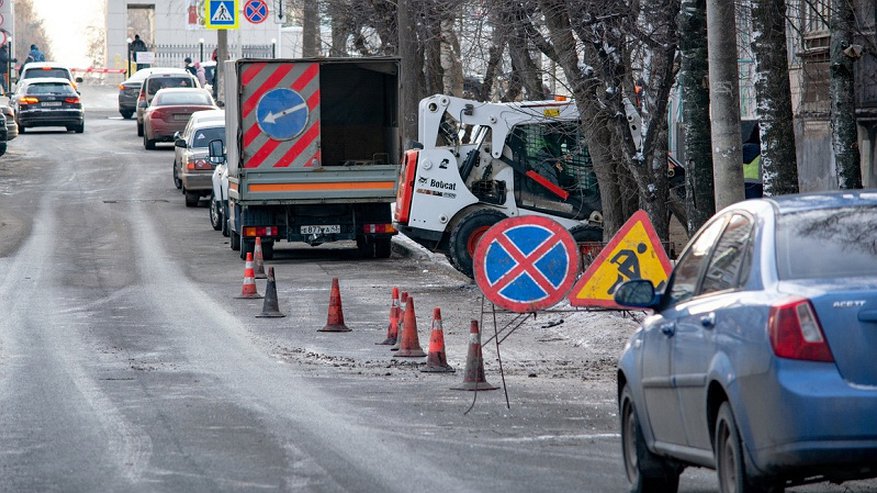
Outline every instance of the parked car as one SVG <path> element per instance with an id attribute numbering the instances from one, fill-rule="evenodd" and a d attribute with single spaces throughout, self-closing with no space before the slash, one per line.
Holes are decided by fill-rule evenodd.
<path id="1" fill-rule="evenodd" d="M 17 137 L 19 132 L 17 122 L 16 124 L 14 111 L 11 106 L 3 104 L 4 105 L 0 105 L 0 113 L 4 113 L 3 114 L 6 120 L 7 137 L 7 141 L 13 140 Z"/>
<path id="2" fill-rule="evenodd" d="M 63 126 L 78 133 L 83 133 L 85 116 L 84 110 L 79 95 L 69 80 L 65 78 L 37 78 L 21 81 L 11 100 L 12 106 L 20 133 L 25 133 L 26 129 L 30 127 Z"/>
<path id="3" fill-rule="evenodd" d="M 200 86 L 195 76 L 185 71 L 179 72 L 178 69 L 165 69 L 153 73 L 147 76 L 142 83 L 140 91 L 138 95 L 136 112 L 137 118 L 137 136 L 143 136 L 144 127 L 143 115 L 157 92 L 162 89 L 175 87 L 180 88 L 199 88 Z"/>
<path id="4" fill-rule="evenodd" d="M 55 62 L 29 62 L 23 68 L 19 81 L 36 78 L 64 78 L 71 82 L 74 89 L 78 91 L 78 84 L 84 80 L 80 77 L 74 77 L 72 73 L 68 67 L 62 64 Z"/>
<path id="5" fill-rule="evenodd" d="M 209 142 L 217 139 L 224 140 L 225 134 L 225 123 L 224 110 L 206 110 L 193 112 L 188 123 L 183 130 L 175 135 L 175 155 L 173 173 L 174 184 L 182 191 L 185 196 L 186 207 L 196 207 L 201 196 L 208 196 L 211 192 L 211 178 L 214 167 L 207 158 Z"/>
<path id="6" fill-rule="evenodd" d="M 843 481 L 877 476 L 877 365 L 873 364 L 877 341 L 877 227 L 877 193 L 870 191 L 848 191 L 746 200 L 722 210 L 703 226 L 684 249 L 665 288 L 659 294 L 648 280 L 629 281 L 618 288 L 614 296 L 619 304 L 655 310 L 636 331 L 619 359 L 618 389 L 624 464 L 631 491 L 676 492 L 681 471 L 689 465 L 716 468 L 721 492 L 782 491 L 786 486 L 819 481 Z"/>
<path id="7" fill-rule="evenodd" d="M 209 214 L 211 225 L 215 230 L 220 230 L 225 237 L 229 237 L 228 210 L 228 171 L 225 159 L 220 157 L 225 155 L 224 146 L 224 142 L 220 141 L 220 147 L 224 149 L 217 149 L 213 156 L 208 158 L 214 162 L 214 168 L 212 176 L 212 190 L 210 198 L 210 207 Z"/>
<path id="8" fill-rule="evenodd" d="M 209 93 L 205 89 L 186 87 L 188 88 L 171 88 L 158 91 L 143 116 L 144 125 L 143 139 L 144 147 L 148 150 L 155 149 L 156 142 L 172 142 L 176 133 L 184 129 L 193 113 L 197 111 L 218 109 Z"/>
<path id="9" fill-rule="evenodd" d="M 0 112 L 0 156 L 2 156 L 6 153 L 7 147 L 7 140 L 8 134 L 7 127 L 6 123 L 7 123 L 6 117 L 4 113 Z"/>
<path id="10" fill-rule="evenodd" d="M 143 82 L 148 76 L 157 73 L 174 74 L 172 73 L 186 74 L 185 70 L 181 68 L 167 68 L 151 67 L 138 70 L 119 85 L 118 104 L 119 113 L 126 119 L 130 119 L 135 113 L 137 109 L 137 102 Z"/>

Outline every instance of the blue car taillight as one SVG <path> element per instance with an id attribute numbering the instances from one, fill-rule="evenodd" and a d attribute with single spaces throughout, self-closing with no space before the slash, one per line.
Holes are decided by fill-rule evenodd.
<path id="1" fill-rule="evenodd" d="M 826 362 L 833 362 L 834 360 L 810 301 L 803 298 L 796 298 L 771 307 L 768 322 L 768 332 L 774 353 L 779 357 L 791 359 Z"/>

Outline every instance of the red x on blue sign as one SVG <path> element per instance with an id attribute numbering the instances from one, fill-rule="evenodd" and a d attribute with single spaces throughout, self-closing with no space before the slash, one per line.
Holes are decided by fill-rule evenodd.
<path id="1" fill-rule="evenodd" d="M 268 16 L 268 6 L 264 0 L 249 0 L 245 3 L 244 10 L 244 17 L 250 22 L 256 24 L 263 22 Z"/>
<path id="2" fill-rule="evenodd" d="M 577 246 L 571 234 L 560 224 L 550 219 L 537 216 L 525 216 L 506 219 L 490 228 L 479 241 L 474 254 L 474 272 L 476 283 L 487 298 L 498 306 L 519 313 L 529 313 L 549 308 L 565 297 L 578 275 L 579 256 Z"/>

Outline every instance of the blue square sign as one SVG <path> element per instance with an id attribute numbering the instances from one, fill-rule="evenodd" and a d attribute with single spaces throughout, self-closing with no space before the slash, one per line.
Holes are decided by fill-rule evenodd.
<path id="1" fill-rule="evenodd" d="M 238 4 L 238 0 L 207 0 L 205 3 L 206 14 L 205 23 L 205 27 L 215 29 L 234 29 L 238 28 L 239 11 Z"/>

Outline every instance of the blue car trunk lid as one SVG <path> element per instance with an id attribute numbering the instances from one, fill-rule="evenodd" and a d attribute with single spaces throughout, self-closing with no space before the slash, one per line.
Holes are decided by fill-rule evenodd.
<path id="1" fill-rule="evenodd" d="M 877 352 L 877 278 L 848 278 L 833 280 L 809 280 L 783 283 L 782 291 L 807 297 L 812 303 L 839 372 L 844 379 L 852 384 L 868 386 L 877 386 L 877 364 L 874 359 Z"/>

